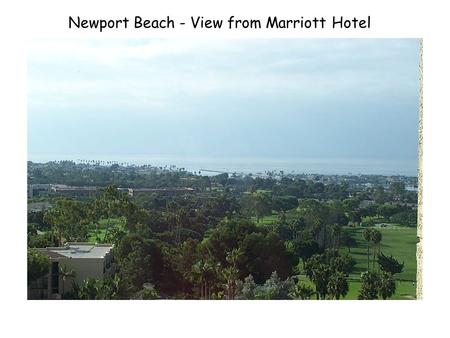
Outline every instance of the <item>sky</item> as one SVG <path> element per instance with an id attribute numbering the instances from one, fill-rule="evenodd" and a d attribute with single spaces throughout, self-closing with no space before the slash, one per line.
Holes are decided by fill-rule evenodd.
<path id="1" fill-rule="evenodd" d="M 112 155 L 116 157 L 133 155 L 223 158 L 304 158 L 390 161 L 395 160 L 417 163 L 419 72 L 419 39 L 190 39 L 136 40 L 114 39 L 80 40 L 65 39 L 61 40 L 34 40 L 30 45 L 28 59 L 28 156 L 44 154 L 57 158 L 60 154 L 79 156 Z"/>

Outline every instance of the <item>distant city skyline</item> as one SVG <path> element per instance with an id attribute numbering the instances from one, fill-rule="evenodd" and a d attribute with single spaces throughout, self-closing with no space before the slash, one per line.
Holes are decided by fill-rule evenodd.
<path id="1" fill-rule="evenodd" d="M 220 158 L 260 158 L 279 159 L 286 158 L 370 160 L 383 165 L 383 161 L 396 161 L 417 167 L 418 137 L 419 39 L 222 39 L 207 40 L 199 39 L 131 40 L 112 39 L 106 40 L 35 40 L 31 44 L 28 60 L 28 153 L 30 158 L 42 153 L 46 156 L 71 155 L 131 157 L 135 155 Z"/>

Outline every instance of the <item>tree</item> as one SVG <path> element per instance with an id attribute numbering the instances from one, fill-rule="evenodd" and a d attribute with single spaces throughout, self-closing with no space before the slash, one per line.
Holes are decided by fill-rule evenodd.
<path id="1" fill-rule="evenodd" d="M 297 218 L 287 223 L 287 227 L 290 233 L 290 239 L 291 239 L 295 241 L 298 239 L 298 234 L 301 230 L 305 228 L 305 222 L 302 216 Z"/>
<path id="2" fill-rule="evenodd" d="M 271 214 L 272 210 L 272 201 L 270 197 L 267 193 L 261 193 L 257 192 L 253 194 L 253 205 L 257 222 L 258 222 L 263 219 L 264 216 L 269 215 Z"/>
<path id="3" fill-rule="evenodd" d="M 327 286 L 327 290 L 331 298 L 332 299 L 334 299 L 339 300 L 341 296 L 342 297 L 346 296 L 349 288 L 347 280 L 343 272 L 336 272 L 331 275 Z"/>
<path id="4" fill-rule="evenodd" d="M 188 239 L 175 248 L 175 252 L 170 258 L 176 272 L 178 272 L 181 276 L 181 290 L 184 295 L 187 291 L 191 292 L 192 284 L 193 280 L 192 275 L 192 268 L 195 262 L 199 259 L 199 255 L 197 249 L 199 243 L 198 240 L 192 239 Z"/>
<path id="5" fill-rule="evenodd" d="M 74 270 L 66 268 L 68 267 L 64 265 L 61 265 L 59 269 L 59 277 L 61 278 L 62 284 L 62 296 L 64 299 L 65 289 L 65 283 L 68 279 L 72 279 L 75 278 L 76 274 Z"/>
<path id="6" fill-rule="evenodd" d="M 273 271 L 276 271 L 280 278 L 285 279 L 292 274 L 292 270 L 298 261 L 295 255 L 287 250 L 283 242 L 276 233 L 264 231 L 260 233 L 251 233 L 246 235 L 241 242 L 239 246 L 243 253 L 238 265 L 241 277 L 251 274 L 257 283 L 261 283 L 270 278 Z"/>
<path id="7" fill-rule="evenodd" d="M 300 240 L 296 242 L 295 243 L 295 247 L 297 255 L 301 258 L 303 264 L 303 268 L 305 268 L 306 261 L 315 254 L 317 254 L 321 252 L 321 251 L 318 244 L 315 240 L 309 239 L 310 240 L 306 239 L 307 240 Z"/>
<path id="8" fill-rule="evenodd" d="M 107 233 L 105 235 L 104 239 L 106 243 L 108 243 L 113 244 L 116 248 L 120 243 L 120 242 L 122 239 L 127 233 L 126 231 L 118 227 L 114 227 Z"/>
<path id="9" fill-rule="evenodd" d="M 327 229 L 329 224 L 330 218 L 330 207 L 325 204 L 313 199 L 304 199 L 299 202 L 299 206 L 300 216 L 302 216 L 308 228 L 311 229 L 315 236 L 315 238 L 318 242 L 320 247 L 324 248 L 327 244 Z"/>
<path id="10" fill-rule="evenodd" d="M 392 275 L 402 272 L 404 267 L 404 263 L 405 262 L 401 263 L 395 259 L 392 255 L 388 257 L 389 256 L 385 256 L 383 253 L 379 253 L 377 257 L 378 257 L 378 263 L 382 271 L 389 273 Z"/>
<path id="11" fill-rule="evenodd" d="M 389 188 L 395 199 L 402 199 L 403 195 L 404 197 L 405 189 L 405 183 L 401 181 L 395 181 L 397 182 L 392 182 Z"/>
<path id="12" fill-rule="evenodd" d="M 218 269 L 220 265 L 217 263 L 209 259 L 207 260 L 201 259 L 195 263 L 192 268 L 192 272 L 193 280 L 198 286 L 200 290 L 200 299 L 211 299 L 213 285 L 216 279 Z"/>
<path id="13" fill-rule="evenodd" d="M 359 292 L 358 299 L 365 300 L 369 300 L 378 299 L 378 295 L 384 300 L 393 296 L 395 292 L 396 288 L 395 281 L 391 273 L 384 272 L 368 271 L 361 274 L 361 288 Z"/>
<path id="14" fill-rule="evenodd" d="M 339 247 L 340 241 L 340 237 L 342 233 L 342 228 L 349 224 L 349 219 L 345 213 L 344 208 L 340 202 L 336 201 L 331 203 L 329 207 L 329 213 L 328 217 L 327 222 L 331 230 L 332 239 L 331 243 L 333 248 Z"/>
<path id="15" fill-rule="evenodd" d="M 93 300 L 98 299 L 99 289 L 100 285 L 100 281 L 97 279 L 93 278 L 89 278 L 82 281 L 81 285 L 74 283 L 73 291 L 74 297 L 75 299 L 88 300 Z"/>
<path id="16" fill-rule="evenodd" d="M 273 197 L 272 201 L 273 209 L 279 212 L 284 211 L 284 212 L 289 210 L 294 209 L 298 206 L 298 199 L 294 196 L 287 196 L 283 195 L 285 196 L 277 196 Z"/>
<path id="17" fill-rule="evenodd" d="M 406 211 L 402 211 L 395 214 L 390 217 L 390 221 L 394 223 L 398 223 L 404 226 L 415 227 L 417 226 L 417 211 L 415 210 L 404 210 Z"/>
<path id="18" fill-rule="evenodd" d="M 372 229 L 370 228 L 366 228 L 363 233 L 363 237 L 366 242 L 367 242 L 367 271 L 369 271 L 370 265 L 370 243 L 372 240 Z"/>
<path id="19" fill-rule="evenodd" d="M 33 249 L 29 249 L 27 253 L 27 277 L 28 285 L 37 280 L 45 276 L 49 272 L 50 262 L 48 256 L 38 251 Z"/>
<path id="20" fill-rule="evenodd" d="M 137 234 L 130 234 L 123 237 L 119 245 L 115 251 L 115 257 L 117 258 L 119 271 L 123 284 L 123 292 L 127 295 L 134 294 L 141 289 L 144 283 L 151 283 L 159 287 L 165 266 L 161 250 L 161 246 L 158 241 L 144 238 Z"/>
<path id="21" fill-rule="evenodd" d="M 313 255 L 307 262 L 305 268 L 305 273 L 315 285 L 318 299 L 326 299 L 326 297 L 329 293 L 329 287 L 333 289 L 334 292 L 333 297 L 337 295 L 341 296 L 346 294 L 345 287 L 342 280 L 352 271 L 355 264 L 354 258 L 347 254 L 341 254 L 337 251 L 328 249 L 324 253 Z M 329 284 L 333 275 L 335 275 L 333 283 Z M 338 293 L 339 290 L 342 293 Z"/>
<path id="22" fill-rule="evenodd" d="M 87 210 L 85 204 L 79 201 L 64 198 L 56 201 L 56 205 L 44 214 L 44 221 L 52 225 L 56 230 L 58 234 L 58 244 L 63 246 L 63 238 L 67 241 L 75 240 L 76 241 L 82 241 L 86 240 L 89 229 L 88 228 L 88 223 Z"/>
<path id="23" fill-rule="evenodd" d="M 244 299 L 248 300 L 257 299 L 289 299 L 294 297 L 300 297 L 294 290 L 294 281 L 290 276 L 284 280 L 280 279 L 276 271 L 274 271 L 268 279 L 262 284 L 256 284 L 251 274 L 242 281 L 238 281 L 236 291 L 236 299 Z M 306 295 L 303 292 L 302 295 Z M 309 288 L 309 290 L 313 290 Z M 300 298 L 293 298 L 298 299 Z"/>
<path id="24" fill-rule="evenodd" d="M 83 280 L 81 284 L 74 283 L 72 292 L 67 294 L 66 298 L 70 298 L 84 300 L 101 300 L 118 299 L 121 281 L 120 277 L 116 274 L 113 278 L 109 277 L 100 279 L 90 278 Z"/>
<path id="25" fill-rule="evenodd" d="M 305 266 L 305 270 L 306 274 L 315 285 L 316 290 L 316 294 L 319 299 L 325 299 L 328 292 L 328 287 L 329 278 L 332 272 L 328 264 L 324 260 L 324 256 L 315 254 L 307 262 Z"/>
<path id="26" fill-rule="evenodd" d="M 144 283 L 143 288 L 141 291 L 136 294 L 134 298 L 137 299 L 148 300 L 152 300 L 159 299 L 160 297 L 158 293 L 153 284 L 149 283 Z"/>
<path id="27" fill-rule="evenodd" d="M 107 221 L 106 226 L 105 237 L 108 236 L 109 230 L 110 230 L 111 220 L 114 216 L 120 216 L 124 214 L 134 208 L 130 208 L 128 197 L 125 194 L 121 193 L 115 185 L 109 185 L 105 190 L 101 196 L 94 201 L 94 206 L 93 211 L 95 215 L 93 219 L 106 218 Z"/>
<path id="28" fill-rule="evenodd" d="M 239 277 L 239 270 L 237 266 L 239 260 L 242 255 L 242 251 L 239 249 L 234 249 L 226 255 L 226 259 L 229 266 L 224 269 L 224 275 L 226 282 L 227 299 L 235 299 L 236 293 L 236 284 Z"/>
<path id="29" fill-rule="evenodd" d="M 362 213 L 360 209 L 358 209 L 348 213 L 352 222 L 357 225 L 360 225 L 362 221 Z"/>
<path id="30" fill-rule="evenodd" d="M 292 236 L 287 235 L 287 216 L 285 212 L 281 211 L 278 213 L 277 222 L 272 224 L 272 231 L 278 233 L 280 237 L 284 239 L 288 239 L 292 237 Z"/>
<path id="31" fill-rule="evenodd" d="M 348 198 L 344 200 L 343 201 L 342 205 L 343 205 L 345 211 L 349 213 L 359 208 L 360 202 L 361 201 L 357 198 Z"/>
<path id="32" fill-rule="evenodd" d="M 396 290 L 396 287 L 395 280 L 392 275 L 392 274 L 382 271 L 379 275 L 379 294 L 383 300 L 384 300 L 393 296 Z"/>
<path id="33" fill-rule="evenodd" d="M 315 293 L 313 289 L 309 286 L 304 284 L 299 281 L 294 286 L 289 294 L 289 295 L 292 299 L 309 300 L 314 294 Z"/>
<path id="34" fill-rule="evenodd" d="M 115 274 L 112 278 L 110 277 L 104 278 L 100 281 L 102 282 L 101 287 L 99 290 L 100 292 L 99 298 L 102 299 L 119 299 L 120 297 L 120 290 L 122 281 L 121 280 L 119 274 Z"/>
<path id="35" fill-rule="evenodd" d="M 375 268 L 375 264 L 376 256 L 377 252 L 380 253 L 381 247 L 382 234 L 381 233 L 379 230 L 373 229 L 371 235 L 371 240 L 374 244 L 375 247 L 377 247 L 377 250 L 374 249 L 373 256 L 373 269 Z"/>
<path id="36" fill-rule="evenodd" d="M 228 173 L 223 173 L 212 177 L 212 179 L 216 182 L 217 182 L 223 186 L 225 186 L 227 184 L 229 176 Z"/>
<path id="37" fill-rule="evenodd" d="M 236 287 L 237 291 L 237 297 L 235 298 L 240 299 L 251 300 L 255 299 L 255 290 L 257 286 L 257 285 L 254 280 L 252 275 L 250 275 L 245 278 L 243 282 L 239 280 Z"/>
<path id="38" fill-rule="evenodd" d="M 385 203 L 386 199 L 385 192 L 384 193 L 384 189 L 382 186 L 378 186 L 375 188 L 374 197 L 375 203 L 380 204 L 381 204 Z"/>
<path id="39" fill-rule="evenodd" d="M 382 216 L 387 221 L 393 215 L 398 212 L 398 208 L 395 206 L 387 204 L 381 204 L 383 205 L 379 205 L 377 209 L 377 213 Z"/>
<path id="40" fill-rule="evenodd" d="M 242 257 L 238 260 L 237 265 L 240 279 L 251 274 L 257 283 L 262 283 L 269 278 L 273 271 L 277 271 L 280 278 L 284 279 L 291 275 L 293 267 L 296 265 L 297 261 L 295 254 L 287 250 L 282 239 L 275 233 L 264 227 L 259 227 L 249 220 L 232 218 L 232 219 L 224 220 L 216 227 L 208 231 L 204 239 L 199 246 L 199 252 L 203 258 L 211 258 L 225 267 L 229 265 L 226 258 L 227 254 L 234 249 L 240 249 L 242 253 Z"/>
<path id="41" fill-rule="evenodd" d="M 348 276 L 353 270 L 356 264 L 355 260 L 352 256 L 347 253 L 339 253 L 336 251 L 332 251 L 330 250 L 325 252 L 328 254 L 328 261 L 332 270 L 337 272 L 341 272 L 346 276 Z"/>
<path id="42" fill-rule="evenodd" d="M 36 229 L 29 229 L 27 236 L 27 244 L 29 248 L 42 248 L 51 247 L 57 245 L 53 241 L 54 236 L 53 235 L 50 230 L 46 232 L 43 234 L 38 234 Z"/>
<path id="43" fill-rule="evenodd" d="M 379 276 L 377 272 L 371 271 L 366 271 L 361 274 L 361 288 L 359 292 L 358 299 L 363 300 L 371 300 L 378 299 L 379 287 Z"/>
<path id="44" fill-rule="evenodd" d="M 289 277 L 285 280 L 281 280 L 275 270 L 271 275 L 269 279 L 266 280 L 264 284 L 256 287 L 255 292 L 255 299 L 263 299 L 267 300 L 282 299 L 288 299 L 288 296 L 294 284 L 292 278 Z"/>
<path id="45" fill-rule="evenodd" d="M 278 225 L 281 226 L 285 226 L 287 223 L 287 218 L 286 214 L 283 210 L 278 213 Z"/>
<path id="46" fill-rule="evenodd" d="M 333 239 L 332 248 L 335 249 L 339 249 L 340 244 L 340 240 L 342 229 L 342 227 L 338 224 L 332 224 L 331 227 L 331 233 L 333 237 L 334 241 Z"/>
<path id="47" fill-rule="evenodd" d="M 343 232 L 343 234 L 341 238 L 341 244 L 347 247 L 349 254 L 350 252 L 352 247 L 356 247 L 357 246 L 357 242 L 355 238 L 345 232 Z"/>

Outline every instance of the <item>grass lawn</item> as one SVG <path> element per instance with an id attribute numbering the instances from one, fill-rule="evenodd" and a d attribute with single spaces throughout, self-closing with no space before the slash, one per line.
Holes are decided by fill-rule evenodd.
<path id="1" fill-rule="evenodd" d="M 402 273 L 396 275 L 396 292 L 392 299 L 416 299 L 416 277 L 417 267 L 416 256 L 417 228 L 390 226 L 385 228 L 378 228 L 382 234 L 381 251 L 386 255 L 391 255 L 401 262 L 404 262 L 404 269 Z M 367 270 L 367 245 L 363 238 L 363 234 L 364 228 L 345 228 L 344 231 L 352 235 L 357 240 L 357 247 L 351 249 L 350 253 L 356 261 L 355 272 L 349 278 L 349 292 L 344 299 L 357 299 L 359 290 L 361 286 L 359 279 L 360 273 Z M 348 251 L 346 247 L 340 250 Z M 372 255 L 370 264 L 372 265 Z M 369 253 L 373 254 L 372 249 Z"/>
<path id="2" fill-rule="evenodd" d="M 396 280 L 396 292 L 391 299 L 396 300 L 406 300 L 415 299 L 416 290 L 415 285 L 412 281 L 402 281 Z M 359 291 L 361 287 L 361 284 L 359 280 L 359 276 L 354 275 L 349 277 L 348 281 L 349 285 L 349 291 L 347 295 L 341 300 L 357 300 Z M 315 289 L 314 284 L 305 276 L 301 276 L 301 282 L 309 286 L 313 289 Z M 311 299 L 315 299 L 314 295 Z"/>
<path id="3" fill-rule="evenodd" d="M 396 280 L 396 291 L 393 297 L 389 299 L 399 300 L 416 299 L 416 293 L 415 282 L 409 281 L 404 281 Z M 347 295 L 344 299 L 347 300 L 354 300 L 358 299 L 358 294 L 361 287 L 361 284 L 357 276 L 350 276 L 348 281 L 349 285 L 349 291 Z"/>
<path id="4" fill-rule="evenodd" d="M 404 271 L 396 276 L 395 278 L 412 281 L 416 281 L 417 264 L 416 259 L 417 228 L 390 226 L 385 228 L 376 228 L 382 233 L 381 250 L 385 255 L 391 255 L 401 262 L 404 262 Z M 357 262 L 355 269 L 355 273 L 359 275 L 362 272 L 366 271 L 367 267 L 367 245 L 363 238 L 363 234 L 364 228 L 344 228 L 344 231 L 353 236 L 357 242 L 357 247 L 349 249 L 351 254 Z M 370 264 L 372 264 L 372 256 L 373 252 L 371 247 L 370 254 L 371 252 Z M 343 248 L 341 250 L 347 250 L 347 248 Z"/>
<path id="5" fill-rule="evenodd" d="M 267 216 L 263 216 L 265 217 L 256 224 L 260 225 L 264 225 L 266 226 L 276 224 L 278 221 L 278 212 L 276 211 L 272 211 L 272 214 Z M 287 222 L 289 222 L 299 217 L 299 211 L 296 209 L 292 209 L 286 212 L 286 218 Z M 256 217 L 252 215 L 251 220 L 256 223 Z"/>
<path id="6" fill-rule="evenodd" d="M 380 222 L 384 222 L 384 218 L 380 216 L 366 216 L 362 217 L 362 223 L 372 222 L 376 222 L 374 223 Z"/>
<path id="7" fill-rule="evenodd" d="M 386 255 L 391 255 L 401 262 L 404 262 L 404 268 L 402 273 L 396 275 L 396 292 L 392 299 L 416 299 L 416 275 L 417 269 L 416 254 L 417 232 L 417 228 L 399 226 L 395 223 L 388 226 L 376 228 L 382 233 L 381 251 Z M 350 248 L 350 253 L 356 261 L 355 271 L 349 277 L 349 292 L 344 299 L 357 299 L 361 284 L 360 281 L 360 274 L 367 270 L 367 244 L 363 237 L 364 227 L 344 227 L 344 231 L 354 237 L 357 243 L 356 247 Z M 270 226 L 278 221 L 278 213 L 274 211 L 271 215 L 265 217 L 256 224 L 263 226 Z M 298 211 L 294 209 L 286 213 L 288 221 L 298 217 Z M 313 283 L 305 276 L 301 280 L 306 284 L 314 288 Z M 372 268 L 373 253 L 371 246 L 370 251 L 370 265 Z M 340 249 L 344 252 L 348 252 L 348 248 L 344 247 Z M 251 219 L 256 222 L 256 216 Z M 375 218 L 372 220 L 381 221 L 381 219 L 377 220 Z"/>
<path id="8" fill-rule="evenodd" d="M 97 233 L 96 235 L 95 230 L 93 230 L 89 233 L 88 240 L 90 242 L 104 242 L 106 233 L 106 227 L 108 223 L 108 219 L 103 219 L 99 221 L 98 238 L 97 237 Z M 126 219 L 122 217 L 123 218 L 114 218 L 109 220 L 110 229 L 118 227 L 120 228 L 124 228 L 126 220 Z"/>
<path id="9" fill-rule="evenodd" d="M 97 236 L 95 233 L 95 231 L 92 231 L 89 233 L 88 242 L 94 242 L 92 243 L 99 242 L 103 242 L 105 238 L 106 233 L 106 229 L 99 229 L 98 232 L 98 239 Z"/>
<path id="10" fill-rule="evenodd" d="M 273 211 L 271 215 L 266 216 L 259 220 L 259 222 L 256 221 L 256 217 L 254 216 L 250 217 L 252 218 L 250 219 L 258 225 L 265 225 L 263 226 L 271 225 L 277 223 L 278 219 L 278 213 L 274 211 Z"/>
<path id="11" fill-rule="evenodd" d="M 416 298 L 416 270 L 417 272 L 416 258 L 417 228 L 390 226 L 385 228 L 379 228 L 382 234 L 381 251 L 386 255 L 391 255 L 401 262 L 404 262 L 404 271 L 396 276 L 396 291 L 394 295 L 391 299 L 403 300 Z M 343 230 L 351 235 L 357 240 L 357 246 L 351 249 L 350 253 L 356 261 L 355 271 L 348 277 L 349 291 L 347 295 L 344 299 L 349 300 L 356 300 L 361 287 L 360 278 L 360 274 L 367 270 L 367 247 L 362 235 L 364 228 L 355 228 L 347 227 Z M 302 276 L 301 281 L 314 289 L 314 285 L 306 276 Z M 348 252 L 348 248 L 340 248 L 344 252 Z M 372 249 L 371 252 L 371 259 L 370 263 L 372 267 Z"/>

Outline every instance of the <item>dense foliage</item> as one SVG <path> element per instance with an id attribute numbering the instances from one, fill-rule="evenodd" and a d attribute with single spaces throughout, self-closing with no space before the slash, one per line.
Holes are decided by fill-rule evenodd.
<path id="1" fill-rule="evenodd" d="M 390 298 L 395 292 L 394 274 L 403 268 L 393 257 L 384 256 L 381 251 L 382 233 L 375 228 L 375 222 L 396 222 L 412 226 L 415 210 L 409 203 L 417 197 L 415 193 L 406 190 L 404 181 L 411 183 L 411 179 L 405 178 L 387 188 L 380 185 L 387 182 L 381 176 L 332 178 L 324 176 L 286 175 L 280 173 L 269 173 L 264 177 L 222 174 L 214 176 L 203 176 L 180 169 L 125 166 L 114 164 L 105 166 L 98 163 L 77 164 L 68 161 L 43 164 L 29 163 L 29 183 L 95 186 L 99 188 L 93 196 L 58 196 L 48 191 L 29 200 L 30 204 L 44 201 L 50 205 L 42 210 L 30 209 L 28 215 L 28 244 L 29 248 L 61 245 L 67 241 L 95 241 L 113 243 L 117 273 L 112 279 L 88 279 L 76 286 L 68 298 L 85 299 L 308 299 L 342 299 L 349 291 L 348 276 L 355 270 L 355 262 L 350 252 L 358 240 L 342 231 L 347 226 L 365 226 L 363 239 L 367 244 L 367 269 L 362 276 L 361 299 Z M 151 192 L 131 196 L 117 187 L 176 188 L 195 188 L 193 193 L 175 193 Z M 33 250 L 29 256 L 29 282 L 45 274 L 47 261 Z M 368 183 L 378 185 L 367 188 Z"/>
<path id="2" fill-rule="evenodd" d="M 28 273 L 27 278 L 28 284 L 41 278 L 47 274 L 49 270 L 50 264 L 48 257 L 40 252 L 32 249 L 27 251 L 27 269 Z"/>

